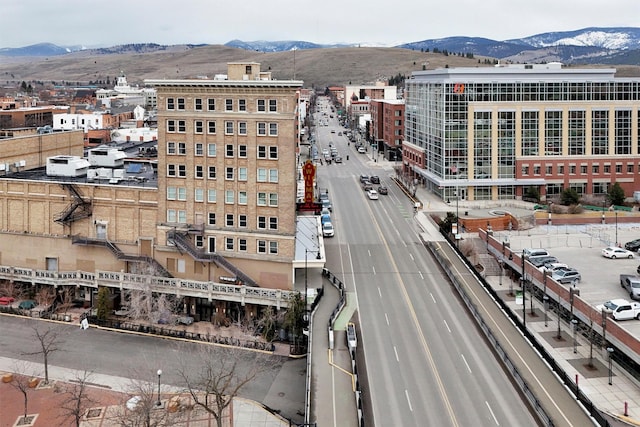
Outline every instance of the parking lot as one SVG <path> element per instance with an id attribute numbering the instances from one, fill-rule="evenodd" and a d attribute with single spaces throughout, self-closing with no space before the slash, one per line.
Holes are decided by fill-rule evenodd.
<path id="1" fill-rule="evenodd" d="M 595 306 L 611 299 L 618 298 L 629 299 L 629 293 L 620 286 L 620 274 L 637 275 L 636 269 L 640 263 L 640 254 L 636 253 L 633 259 L 610 259 L 603 257 L 601 252 L 603 248 L 615 245 L 615 237 L 624 247 L 624 243 L 634 239 L 640 238 L 640 224 L 622 224 L 617 227 L 609 225 L 567 226 L 541 226 L 531 230 L 519 231 L 504 231 L 496 232 L 493 236 L 504 242 L 509 242 L 513 251 L 518 252 L 525 248 L 545 248 L 561 262 L 578 270 L 581 275 L 581 280 L 577 286 L 580 291 L 580 297 L 591 305 Z M 620 323 L 623 327 L 640 338 L 640 320 L 631 320 Z"/>

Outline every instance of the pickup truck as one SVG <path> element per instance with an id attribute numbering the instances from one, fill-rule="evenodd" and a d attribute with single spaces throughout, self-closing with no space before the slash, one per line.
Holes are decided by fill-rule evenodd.
<path id="1" fill-rule="evenodd" d="M 640 299 L 640 276 L 624 274 L 620 274 L 620 284 L 628 293 L 631 299 Z"/>
<path id="2" fill-rule="evenodd" d="M 640 303 L 634 302 L 630 302 L 627 304 L 621 304 L 611 311 L 610 315 L 616 320 L 625 320 L 636 319 L 640 320 Z"/>

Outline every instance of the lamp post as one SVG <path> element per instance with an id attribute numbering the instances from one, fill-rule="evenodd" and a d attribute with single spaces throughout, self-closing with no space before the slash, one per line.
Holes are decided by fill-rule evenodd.
<path id="1" fill-rule="evenodd" d="M 162 404 L 161 403 L 160 390 L 161 384 L 161 380 L 162 370 L 160 369 L 157 370 L 158 382 L 158 399 L 156 403 L 156 404 L 159 408 Z"/>
<path id="2" fill-rule="evenodd" d="M 526 288 L 525 265 L 525 253 L 524 249 L 523 249 L 521 257 L 522 271 L 522 295 L 523 301 L 522 299 L 523 307 L 523 326 L 525 330 L 526 328 L 526 304 L 525 300 L 526 296 Z"/>
<path id="3" fill-rule="evenodd" d="M 604 226 L 605 222 L 605 212 L 606 196 L 603 200 L 602 213 L 602 223 Z"/>
<path id="4" fill-rule="evenodd" d="M 618 214 L 617 210 L 614 209 L 615 219 L 615 244 L 617 248 L 619 246 L 618 237 Z"/>
<path id="5" fill-rule="evenodd" d="M 608 359 L 608 384 L 612 386 L 612 355 L 614 351 L 615 350 L 611 347 L 607 347 Z"/>
<path id="6" fill-rule="evenodd" d="M 545 269 L 543 277 L 543 299 L 544 311 L 545 327 L 549 326 L 548 325 L 548 317 L 547 312 L 549 303 L 548 301 L 549 299 L 546 293 L 547 285 L 548 270 L 546 269 Z"/>

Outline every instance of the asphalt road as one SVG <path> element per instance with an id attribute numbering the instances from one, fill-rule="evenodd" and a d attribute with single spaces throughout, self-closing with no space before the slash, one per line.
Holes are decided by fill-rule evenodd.
<path id="1" fill-rule="evenodd" d="M 320 167 L 320 186 L 329 188 L 334 210 L 332 215 L 337 236 L 326 240 L 329 268 L 335 275 L 343 275 L 347 290 L 357 296 L 361 344 L 365 350 L 371 406 L 368 410 L 376 426 L 400 426 L 537 425 L 534 419 L 482 338 L 451 287 L 419 240 L 410 202 L 389 179 L 391 172 L 370 161 L 366 155 L 356 153 L 353 146 L 346 147 L 347 140 L 329 132 L 335 121 L 330 121 L 330 126 L 319 129 L 320 150 L 332 142 L 342 155 L 349 154 L 350 160 L 342 164 Z M 361 173 L 378 174 L 391 193 L 376 200 L 369 200 L 361 189 L 358 178 Z"/>
<path id="2" fill-rule="evenodd" d="M 153 382 L 157 380 L 156 371 L 162 369 L 162 386 L 184 386 L 178 374 L 179 368 L 192 372 L 198 372 L 197 358 L 191 356 L 202 344 L 181 342 L 167 339 L 107 331 L 94 328 L 84 331 L 79 326 L 0 315 L 0 356 L 42 363 L 42 356 L 28 356 L 24 354 L 37 351 L 37 344 L 34 340 L 33 326 L 54 328 L 62 340 L 61 350 L 52 354 L 49 359 L 49 365 L 88 371 L 100 374 L 117 376 Z M 240 390 L 240 396 L 262 403 L 274 410 L 278 410 L 282 416 L 300 423 L 304 418 L 297 413 L 304 410 L 304 383 L 305 361 L 244 351 L 238 371 L 243 372 L 255 363 L 263 363 L 264 371 Z"/>

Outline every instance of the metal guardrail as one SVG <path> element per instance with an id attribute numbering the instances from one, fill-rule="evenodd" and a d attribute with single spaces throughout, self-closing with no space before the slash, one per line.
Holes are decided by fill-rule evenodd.
<path id="1" fill-rule="evenodd" d="M 296 292 L 286 290 L 226 284 L 156 276 L 142 275 L 122 272 L 98 271 L 94 272 L 74 271 L 63 272 L 31 269 L 0 265 L 0 279 L 37 284 L 45 284 L 54 286 L 65 285 L 83 286 L 97 289 L 100 286 L 122 289 L 149 290 L 153 292 L 205 298 L 232 301 L 262 305 L 272 305 L 279 309 L 288 307 L 290 302 L 295 298 Z"/>

